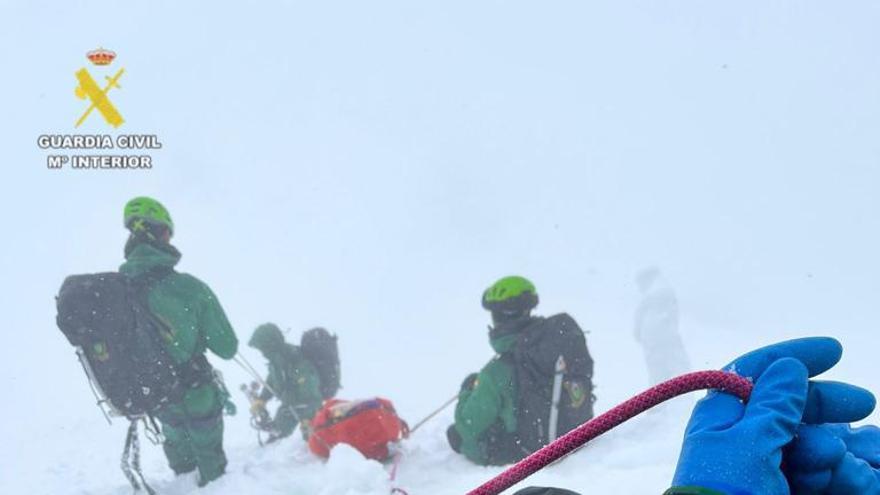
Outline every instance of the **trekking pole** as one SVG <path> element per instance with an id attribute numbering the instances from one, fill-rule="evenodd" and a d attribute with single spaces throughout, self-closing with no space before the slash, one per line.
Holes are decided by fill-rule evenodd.
<path id="1" fill-rule="evenodd" d="M 426 417 L 418 422 L 411 428 L 410 427 L 409 433 L 412 434 L 418 429 L 441 412 L 458 399 L 458 393 L 456 395 L 447 400 L 444 404 L 432 412 Z"/>

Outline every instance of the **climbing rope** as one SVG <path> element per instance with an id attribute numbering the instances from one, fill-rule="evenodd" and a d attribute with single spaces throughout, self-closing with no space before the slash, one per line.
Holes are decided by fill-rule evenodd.
<path id="1" fill-rule="evenodd" d="M 583 424 L 535 452 L 479 487 L 469 492 L 468 495 L 497 495 L 548 465 L 561 459 L 590 441 L 651 408 L 674 397 L 698 390 L 714 389 L 730 393 L 745 401 L 749 398 L 753 386 L 751 381 L 736 374 L 720 371 L 700 371 L 683 375 L 657 385 Z"/>
<path id="2" fill-rule="evenodd" d="M 389 477 L 389 481 L 392 485 L 390 493 L 392 495 L 409 495 L 407 491 L 402 488 L 398 486 L 392 486 L 395 484 L 397 475 L 398 468 L 403 456 L 402 451 L 398 450 L 400 446 L 395 446 L 396 452 L 394 453 Z"/>
<path id="3" fill-rule="evenodd" d="M 141 469 L 140 460 L 140 446 L 138 434 L 138 425 L 139 419 L 134 419 L 130 423 L 121 460 L 121 468 L 124 474 L 130 483 L 135 492 L 139 491 L 142 487 L 149 495 L 155 495 L 155 491 L 146 481 Z"/>
<path id="4" fill-rule="evenodd" d="M 459 393 L 457 393 L 452 397 L 450 398 L 439 407 L 433 411 L 427 416 L 421 420 L 414 424 L 414 426 L 408 430 L 408 435 L 413 433 L 422 427 L 422 426 L 435 417 L 449 406 L 458 400 Z"/>

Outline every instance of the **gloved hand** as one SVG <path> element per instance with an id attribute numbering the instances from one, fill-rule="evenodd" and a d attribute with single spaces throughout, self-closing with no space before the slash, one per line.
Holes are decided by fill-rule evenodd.
<path id="1" fill-rule="evenodd" d="M 225 402 L 224 403 L 224 411 L 226 415 L 231 416 L 235 416 L 237 412 L 237 407 L 232 400 L 227 398 Z"/>
<path id="2" fill-rule="evenodd" d="M 478 377 L 478 373 L 470 373 L 464 380 L 461 385 L 460 391 L 469 391 L 473 390 L 476 386 Z"/>
<path id="3" fill-rule="evenodd" d="M 260 399 L 256 399 L 251 402 L 250 411 L 251 415 L 259 417 L 266 409 L 266 402 Z"/>
<path id="4" fill-rule="evenodd" d="M 794 494 L 849 494 L 872 495 L 880 494 L 880 428 L 869 426 L 854 429 L 846 424 L 825 424 L 821 425 L 802 425 L 798 430 L 797 438 L 787 447 L 785 454 L 785 469 Z"/>
<path id="5" fill-rule="evenodd" d="M 728 495 L 789 495 L 789 483 L 781 470 L 783 448 L 792 441 L 802 421 L 819 424 L 831 421 L 850 422 L 866 417 L 874 407 L 874 398 L 868 391 L 846 384 L 831 382 L 808 382 L 808 378 L 832 368 L 839 360 L 843 350 L 838 342 L 830 338 L 809 338 L 789 341 L 756 350 L 739 358 L 725 368 L 753 380 L 755 384 L 749 403 L 745 404 L 731 394 L 711 391 L 695 408 L 688 426 L 674 479 L 675 487 L 701 487 L 719 491 Z M 669 493 L 689 493 L 684 490 L 671 489 Z"/>

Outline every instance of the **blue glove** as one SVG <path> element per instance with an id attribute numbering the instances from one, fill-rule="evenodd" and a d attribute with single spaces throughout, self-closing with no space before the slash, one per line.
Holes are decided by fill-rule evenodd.
<path id="1" fill-rule="evenodd" d="M 880 428 L 869 426 L 854 429 L 845 424 L 826 424 L 822 425 L 801 425 L 794 441 L 787 447 L 785 455 L 785 469 L 792 488 L 794 494 L 827 494 L 831 495 L 846 494 L 875 495 L 880 494 Z"/>
<path id="2" fill-rule="evenodd" d="M 808 378 L 828 370 L 838 362 L 842 353 L 841 344 L 832 338 L 808 338 L 784 342 L 754 351 L 739 358 L 725 368 L 751 379 L 756 384 L 747 405 L 733 395 L 712 391 L 695 408 L 688 426 L 674 479 L 674 486 L 708 488 L 730 495 L 787 495 L 791 493 L 788 482 L 781 468 L 784 447 L 792 441 L 802 421 L 819 424 L 831 421 L 848 422 L 865 417 L 874 408 L 874 399 L 870 392 L 850 385 L 833 382 L 808 382 Z"/>

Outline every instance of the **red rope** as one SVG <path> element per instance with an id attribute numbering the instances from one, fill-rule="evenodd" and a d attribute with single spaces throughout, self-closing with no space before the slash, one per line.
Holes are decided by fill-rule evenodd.
<path id="1" fill-rule="evenodd" d="M 552 463 L 562 458 L 590 441 L 641 413 L 659 404 L 677 396 L 693 391 L 707 389 L 716 389 L 730 393 L 746 401 L 751 394 L 752 384 L 749 380 L 736 374 L 720 371 L 700 371 L 683 375 L 657 385 L 583 424 L 535 452 L 479 487 L 469 492 L 468 495 L 496 495 Z"/>
<path id="2" fill-rule="evenodd" d="M 402 453 L 398 451 L 394 455 L 393 462 L 389 478 L 390 483 L 395 483 L 398 468 L 402 458 Z M 392 487 L 390 493 L 392 495 L 410 495 L 403 488 L 397 487 Z M 404 421 L 403 423 L 405 426 L 406 424 Z"/>

